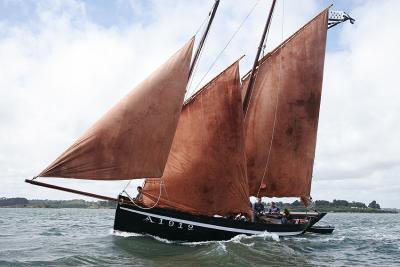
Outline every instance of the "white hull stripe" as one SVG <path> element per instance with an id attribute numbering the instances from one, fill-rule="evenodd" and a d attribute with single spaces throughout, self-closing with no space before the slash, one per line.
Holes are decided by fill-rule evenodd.
<path id="1" fill-rule="evenodd" d="M 124 207 L 120 207 L 120 209 L 139 214 L 158 218 L 165 220 L 169 220 L 177 222 L 196 226 L 213 229 L 226 231 L 239 233 L 246 234 L 254 234 L 252 235 L 261 234 L 267 231 L 259 231 L 234 228 L 209 224 L 186 220 L 155 214 L 137 210 L 129 209 Z M 296 232 L 272 232 L 270 233 L 276 234 L 280 236 L 285 236 L 298 235 L 302 233 L 304 231 L 298 231 Z"/>

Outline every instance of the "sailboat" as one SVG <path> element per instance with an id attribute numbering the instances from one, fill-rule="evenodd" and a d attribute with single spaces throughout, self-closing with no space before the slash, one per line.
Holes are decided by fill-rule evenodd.
<path id="1" fill-rule="evenodd" d="M 148 234 L 172 240 L 193 241 L 226 240 L 240 234 L 251 235 L 268 232 L 283 236 L 302 234 L 326 214 L 323 213 L 294 214 L 297 223 L 267 223 L 254 220 L 249 197 L 299 197 L 308 198 L 310 194 L 322 84 L 326 41 L 328 28 L 347 20 L 355 21 L 344 12 L 330 12 L 328 7 L 272 51 L 260 58 L 260 54 L 271 22 L 276 0 L 272 2 L 252 70 L 241 78 L 238 61 L 234 62 L 184 102 L 187 86 L 219 4 L 218 0 L 214 4 L 204 33 L 192 61 L 194 37 L 89 128 L 79 139 L 38 175 L 25 181 L 32 184 L 116 202 L 114 230 Z M 90 193 L 37 181 L 38 177 L 68 178 L 94 180 L 129 180 L 146 178 L 139 197 L 134 199 L 125 190 L 116 198 Z"/>

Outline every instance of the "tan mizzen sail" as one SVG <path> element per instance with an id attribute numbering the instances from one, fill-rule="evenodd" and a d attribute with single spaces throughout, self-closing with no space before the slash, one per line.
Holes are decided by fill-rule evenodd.
<path id="1" fill-rule="evenodd" d="M 69 148 L 38 176 L 47 177 L 58 177 L 99 180 L 120 180 L 147 177 L 160 177 L 163 172 L 171 146 L 182 105 L 187 84 L 194 39 L 194 37 L 183 47 L 146 79 L 142 82 L 101 118 L 88 130 Z"/>
<path id="2" fill-rule="evenodd" d="M 311 184 L 313 164 L 315 153 L 316 139 L 321 93 L 327 30 L 328 10 L 325 10 L 272 52 L 262 59 L 258 69 L 254 89 L 250 99 L 250 103 L 245 117 L 246 153 L 248 160 L 248 175 L 250 195 L 255 195 L 274 197 L 309 196 Z M 248 76 L 244 80 L 243 88 L 247 88 Z"/>
<path id="3" fill-rule="evenodd" d="M 223 215 L 242 213 L 250 215 L 249 197 L 247 186 L 242 107 L 241 103 L 240 82 L 238 64 L 237 62 L 218 76 L 202 89 L 186 104 L 182 110 L 176 133 L 162 180 L 164 184 L 161 191 L 161 196 L 157 206 L 161 207 L 172 208 L 191 213 L 212 216 L 216 214 Z M 146 205 L 152 205 L 157 201 L 160 191 L 160 179 L 147 179 L 143 191 Z"/>

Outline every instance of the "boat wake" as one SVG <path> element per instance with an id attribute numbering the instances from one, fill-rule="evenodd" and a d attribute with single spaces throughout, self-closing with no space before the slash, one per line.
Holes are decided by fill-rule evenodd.
<path id="1" fill-rule="evenodd" d="M 110 232 L 110 234 L 114 236 L 127 238 L 134 237 L 151 237 L 151 238 L 163 243 L 172 244 L 170 243 L 175 243 L 179 244 L 181 242 L 175 241 L 173 241 L 156 236 L 151 235 L 147 234 L 143 234 L 128 232 L 120 231 L 111 229 Z"/>
<path id="2" fill-rule="evenodd" d="M 135 233 L 129 232 L 120 231 L 112 229 L 111 229 L 110 232 L 110 234 L 115 236 L 122 237 L 140 237 L 145 235 L 142 234 Z"/>
<path id="3" fill-rule="evenodd" d="M 277 242 L 281 241 L 278 235 L 273 233 L 266 232 L 266 231 L 260 234 L 254 235 L 250 235 L 241 234 L 234 237 L 228 240 L 218 241 L 205 241 L 193 242 L 177 241 L 173 241 L 156 236 L 147 234 L 143 234 L 127 232 L 110 229 L 110 234 L 119 237 L 129 238 L 130 237 L 150 237 L 160 242 L 168 244 L 178 244 L 186 246 L 190 246 L 192 247 L 205 245 L 216 244 L 235 243 L 250 247 L 254 245 L 254 242 L 250 243 L 252 240 L 256 241 L 260 241 L 260 239 L 267 240 L 272 240 Z"/>
<path id="4" fill-rule="evenodd" d="M 243 235 L 245 234 L 238 235 L 234 237 L 228 241 L 227 242 L 231 241 L 236 243 L 241 241 L 242 240 L 249 240 L 258 239 L 262 238 L 264 240 L 268 240 L 266 239 L 273 240 L 279 242 L 280 240 L 279 236 L 276 234 L 265 231 L 263 233 L 255 235 Z"/>

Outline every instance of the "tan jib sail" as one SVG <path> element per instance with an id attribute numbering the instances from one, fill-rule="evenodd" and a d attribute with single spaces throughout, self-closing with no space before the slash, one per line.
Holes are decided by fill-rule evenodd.
<path id="1" fill-rule="evenodd" d="M 325 10 L 302 28 L 272 52 L 260 60 L 260 65 L 256 74 L 256 81 L 245 118 L 246 147 L 249 187 L 250 195 L 276 197 L 309 196 L 310 191 L 315 150 L 322 82 L 327 30 L 328 10 Z M 244 78 L 243 88 L 247 88 L 249 77 Z"/>
<path id="2" fill-rule="evenodd" d="M 70 147 L 39 175 L 43 177 L 58 177 L 100 180 L 118 180 L 148 177 L 160 177 L 163 173 L 177 125 L 186 89 L 194 39 L 192 39 L 146 79 L 142 82 L 101 118 Z"/>
<path id="3" fill-rule="evenodd" d="M 143 190 L 145 203 L 152 206 L 156 201 L 160 207 L 171 208 L 192 213 L 212 216 L 216 214 L 223 215 L 242 213 L 250 215 L 249 197 L 247 185 L 243 124 L 243 115 L 241 101 L 240 80 L 237 62 L 218 76 L 202 89 L 183 107 L 175 136 L 164 174 L 161 179 L 164 184 L 161 188 L 161 195 L 159 201 L 157 201 L 160 193 L 160 179 L 147 179 Z"/>

